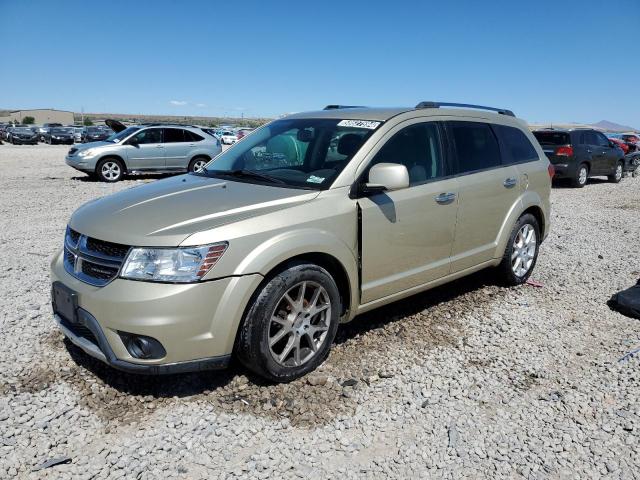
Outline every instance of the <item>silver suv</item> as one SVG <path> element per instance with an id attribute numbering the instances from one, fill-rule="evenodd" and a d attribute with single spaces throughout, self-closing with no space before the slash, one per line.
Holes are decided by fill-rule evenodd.
<path id="1" fill-rule="evenodd" d="M 118 122 L 111 121 L 110 126 L 117 132 L 104 141 L 88 143 L 71 148 L 66 157 L 66 163 L 73 168 L 98 177 L 101 181 L 114 182 L 121 180 L 126 173 L 160 173 L 191 172 L 199 171 L 214 157 L 220 153 L 222 148 L 218 139 L 199 128 L 180 125 L 164 125 L 158 124 L 126 127 Z"/>
<path id="2" fill-rule="evenodd" d="M 250 369 L 271 380 L 284 383 L 315 369 L 327 356 L 340 322 L 348 322 L 361 313 L 486 268 L 493 268 L 502 283 L 515 286 L 526 281 L 535 266 L 539 248 L 550 229 L 550 191 L 553 168 L 525 123 L 508 110 L 452 108 L 453 104 L 422 102 L 414 108 L 386 109 L 337 107 L 280 118 L 248 135 L 196 173 L 166 179 L 121 192 L 83 205 L 70 218 L 63 247 L 52 261 L 53 311 L 64 334 L 85 352 L 117 368 L 135 372 L 168 373 L 224 367 L 233 354 Z"/>

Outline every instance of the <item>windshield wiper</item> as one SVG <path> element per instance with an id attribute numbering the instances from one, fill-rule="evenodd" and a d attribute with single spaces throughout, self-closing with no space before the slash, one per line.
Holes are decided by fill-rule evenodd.
<path id="1" fill-rule="evenodd" d="M 240 177 L 257 179 L 265 181 L 272 183 L 282 184 L 286 184 L 286 182 L 280 179 L 264 174 L 252 170 L 242 169 L 235 170 L 226 171 L 218 170 L 213 170 L 208 173 L 223 176 Z"/>

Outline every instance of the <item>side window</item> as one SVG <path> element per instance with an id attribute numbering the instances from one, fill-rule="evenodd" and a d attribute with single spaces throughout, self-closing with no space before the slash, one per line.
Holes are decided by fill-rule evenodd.
<path id="1" fill-rule="evenodd" d="M 503 157 L 503 164 L 523 163 L 530 161 L 534 161 L 538 159 L 538 155 L 535 149 L 525 134 L 520 129 L 513 127 L 493 124 L 493 127 L 497 134 L 501 142 Z"/>
<path id="2" fill-rule="evenodd" d="M 466 173 L 498 166 L 501 164 L 500 152 L 497 140 L 492 130 L 488 124 L 476 122 L 453 121 L 449 123 L 455 144 L 457 156 L 457 173 Z"/>
<path id="3" fill-rule="evenodd" d="M 161 143 L 162 141 L 161 129 L 156 128 L 152 128 L 148 129 L 142 131 L 135 135 L 134 139 L 135 138 L 138 144 L 150 144 Z"/>
<path id="4" fill-rule="evenodd" d="M 195 133 L 188 130 L 183 130 L 185 141 L 192 142 L 197 142 L 201 141 L 205 138 Z"/>
<path id="5" fill-rule="evenodd" d="M 583 143 L 589 145 L 598 145 L 598 139 L 596 133 L 592 131 L 584 131 L 583 134 Z"/>
<path id="6" fill-rule="evenodd" d="M 602 134 L 598 132 L 595 132 L 596 137 L 598 142 L 598 145 L 608 147 L 610 146 L 610 143 L 608 139 Z"/>
<path id="7" fill-rule="evenodd" d="M 177 143 L 185 141 L 183 134 L 183 130 L 176 128 L 164 128 L 164 143 Z"/>
<path id="8" fill-rule="evenodd" d="M 425 122 L 405 127 L 388 140 L 378 152 L 370 163 L 369 167 L 379 163 L 395 163 L 404 164 L 409 172 L 410 186 L 417 185 L 439 177 L 443 177 L 443 161 L 439 131 L 437 122 Z"/>

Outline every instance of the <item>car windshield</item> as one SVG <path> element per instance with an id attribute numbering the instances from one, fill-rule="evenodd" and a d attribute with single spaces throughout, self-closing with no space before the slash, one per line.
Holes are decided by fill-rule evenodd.
<path id="1" fill-rule="evenodd" d="M 58 134 L 66 133 L 70 133 L 72 129 L 68 128 L 52 128 L 51 131 L 51 133 Z"/>
<path id="2" fill-rule="evenodd" d="M 29 128 L 21 127 L 17 127 L 19 128 L 14 128 L 13 131 L 17 133 L 33 133 L 33 131 Z"/>
<path id="3" fill-rule="evenodd" d="M 328 188 L 334 180 L 381 122 L 373 122 L 332 119 L 286 119 L 275 121 L 255 131 L 248 137 L 221 154 L 199 174 L 250 182 L 319 190 Z"/>
<path id="4" fill-rule="evenodd" d="M 107 138 L 107 141 L 112 141 L 110 142 L 118 143 L 129 136 L 130 135 L 140 129 L 140 127 L 134 126 L 130 126 L 132 127 L 127 127 L 126 129 L 112 135 Z"/>

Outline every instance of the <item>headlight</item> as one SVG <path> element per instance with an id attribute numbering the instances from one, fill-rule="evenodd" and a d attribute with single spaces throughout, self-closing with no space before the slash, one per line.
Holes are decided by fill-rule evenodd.
<path id="1" fill-rule="evenodd" d="M 93 155 L 95 153 L 94 149 L 89 149 L 81 151 L 78 154 L 79 156 L 84 157 Z"/>
<path id="2" fill-rule="evenodd" d="M 228 242 L 223 242 L 199 247 L 169 248 L 133 248 L 129 253 L 122 269 L 121 277 L 130 279 L 163 282 L 189 283 L 201 280 L 219 260 L 228 247 Z"/>

